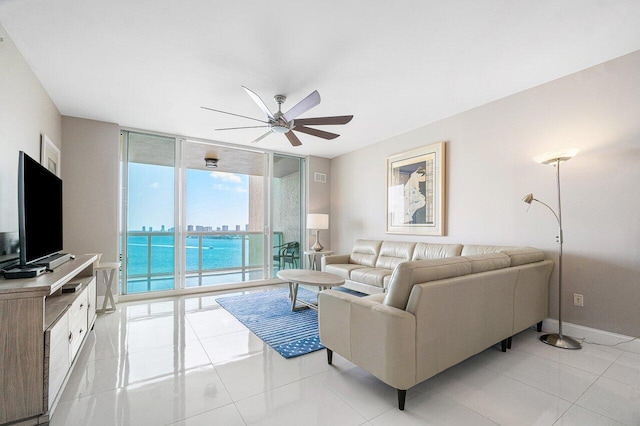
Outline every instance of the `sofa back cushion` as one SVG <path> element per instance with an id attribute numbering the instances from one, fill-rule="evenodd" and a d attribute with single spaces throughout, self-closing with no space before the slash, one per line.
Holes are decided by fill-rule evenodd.
<path id="1" fill-rule="evenodd" d="M 490 254 L 481 254 L 469 256 L 462 256 L 471 263 L 471 273 L 474 274 L 493 270 L 506 268 L 511 265 L 511 258 L 507 254 L 501 253 L 494 253 Z"/>
<path id="2" fill-rule="evenodd" d="M 516 266 L 542 261 L 545 259 L 545 255 L 541 250 L 529 247 L 524 247 L 520 248 L 517 248 L 505 250 L 502 252 L 507 255 L 511 258 L 511 266 Z"/>
<path id="3" fill-rule="evenodd" d="M 415 284 L 466 275 L 472 273 L 472 262 L 465 258 L 461 257 L 453 257 L 449 258 L 413 261 L 402 262 L 395 268 L 392 274 L 383 304 L 392 306 L 401 309 L 405 309 L 412 289 Z"/>
<path id="4" fill-rule="evenodd" d="M 369 240 L 359 239 L 355 241 L 350 257 L 349 263 L 358 264 L 371 267 L 375 267 L 376 261 L 380 252 L 382 241 L 378 240 Z"/>
<path id="5" fill-rule="evenodd" d="M 480 245 L 473 245 L 467 244 L 462 247 L 461 256 L 468 256 L 481 254 L 498 253 L 502 252 L 505 250 L 514 249 L 517 247 L 507 246 Z"/>
<path id="6" fill-rule="evenodd" d="M 412 260 L 416 260 L 435 259 L 451 257 L 460 256 L 463 246 L 460 244 L 441 244 L 421 243 L 417 243 L 413 252 Z"/>
<path id="7" fill-rule="evenodd" d="M 375 267 L 380 268 L 393 270 L 400 262 L 411 260 L 416 243 L 410 242 L 383 241 L 381 246 L 379 255 Z"/>
<path id="8" fill-rule="evenodd" d="M 527 247 L 498 246 L 484 245 L 464 245 L 461 255 L 465 256 L 494 253 L 503 253 L 509 256 L 511 260 L 510 266 L 517 266 L 525 264 L 532 263 L 544 260 L 544 253 L 540 250 L 535 248 Z"/>

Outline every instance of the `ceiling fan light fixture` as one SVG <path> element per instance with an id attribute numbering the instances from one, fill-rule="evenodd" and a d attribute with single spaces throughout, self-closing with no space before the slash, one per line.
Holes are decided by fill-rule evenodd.
<path id="1" fill-rule="evenodd" d="M 210 168 L 217 168 L 218 160 L 217 158 L 205 158 L 205 167 Z"/>
<path id="2" fill-rule="evenodd" d="M 276 124 L 272 126 L 271 129 L 274 133 L 282 134 L 286 133 L 290 130 L 289 127 L 283 125 L 277 124 Z"/>

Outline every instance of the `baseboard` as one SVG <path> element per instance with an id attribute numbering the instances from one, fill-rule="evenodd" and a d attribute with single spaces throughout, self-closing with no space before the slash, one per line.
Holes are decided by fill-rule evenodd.
<path id="1" fill-rule="evenodd" d="M 633 340 L 635 336 L 628 336 L 588 327 L 565 322 L 563 320 L 563 334 L 585 342 L 586 346 L 591 343 L 611 346 L 616 344 L 615 348 L 625 351 L 640 354 L 640 339 Z M 543 331 L 555 333 L 558 332 L 558 320 L 546 318 L 543 323 Z"/>

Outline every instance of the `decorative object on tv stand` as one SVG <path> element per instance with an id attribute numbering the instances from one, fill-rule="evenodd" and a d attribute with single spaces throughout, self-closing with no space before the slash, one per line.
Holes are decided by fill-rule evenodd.
<path id="1" fill-rule="evenodd" d="M 311 229 L 315 231 L 315 244 L 309 249 L 316 251 L 322 251 L 324 247 L 320 244 L 318 234 L 319 236 L 319 230 L 324 230 L 328 229 L 329 221 L 329 214 L 307 214 L 307 229 Z"/>
<path id="2" fill-rule="evenodd" d="M 524 202 L 530 205 L 534 200 L 548 208 L 554 215 L 558 223 L 559 229 L 557 239 L 559 246 L 558 277 L 558 333 L 546 334 L 540 337 L 540 340 L 545 343 L 559 348 L 568 349 L 581 349 L 581 343 L 571 337 L 563 335 L 562 326 L 562 300 L 563 266 L 563 234 L 561 204 L 560 177 L 560 164 L 573 158 L 577 153 L 579 149 L 569 149 L 564 151 L 542 154 L 534 157 L 534 161 L 542 164 L 554 166 L 556 170 L 558 209 L 557 213 L 547 204 L 535 198 L 531 193 L 526 195 L 523 199 Z"/>

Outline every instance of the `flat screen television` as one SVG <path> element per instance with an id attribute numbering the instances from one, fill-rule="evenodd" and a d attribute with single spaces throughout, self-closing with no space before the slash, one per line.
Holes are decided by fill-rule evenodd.
<path id="1" fill-rule="evenodd" d="M 30 264 L 36 264 L 41 260 L 61 251 L 63 247 L 63 219 L 62 180 L 24 152 L 19 151 L 18 188 L 19 238 L 20 244 L 20 266 L 24 267 Z"/>

